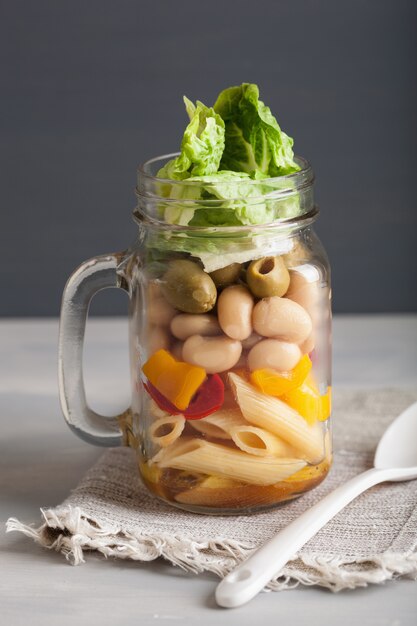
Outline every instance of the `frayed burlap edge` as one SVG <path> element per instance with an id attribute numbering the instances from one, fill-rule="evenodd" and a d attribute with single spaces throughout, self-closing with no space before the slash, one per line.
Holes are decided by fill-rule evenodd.
<path id="1" fill-rule="evenodd" d="M 255 548 L 247 543 L 219 538 L 215 540 L 204 542 L 193 541 L 185 536 L 159 533 L 157 537 L 145 533 L 131 532 L 112 526 L 105 526 L 87 516 L 77 507 L 66 506 L 55 509 L 41 509 L 45 522 L 38 528 L 23 524 L 13 517 L 7 521 L 6 532 L 18 531 L 33 539 L 43 547 L 61 552 L 71 564 L 76 565 L 85 562 L 85 550 L 96 550 L 105 556 L 144 561 L 150 561 L 162 557 L 185 570 L 195 573 L 209 571 L 223 578 L 240 562 L 249 556 Z M 278 591 L 295 587 L 299 585 L 318 585 L 336 591 L 380 583 L 402 576 L 417 579 L 417 552 L 407 554 L 388 551 L 371 558 L 351 560 L 326 554 L 305 553 L 297 555 L 287 563 L 280 574 L 269 583 L 266 589 Z"/>

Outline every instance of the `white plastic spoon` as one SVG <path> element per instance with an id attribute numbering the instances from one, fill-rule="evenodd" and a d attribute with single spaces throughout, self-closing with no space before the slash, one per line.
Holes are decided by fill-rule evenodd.
<path id="1" fill-rule="evenodd" d="M 255 597 L 271 579 L 277 575 L 290 558 L 294 556 L 298 550 L 344 507 L 365 490 L 379 483 L 387 481 L 403 481 L 417 478 L 417 402 L 403 412 L 387 429 L 379 442 L 374 459 L 374 467 L 353 478 L 333 491 L 261 547 L 250 557 L 225 577 L 217 587 L 215 596 L 218 604 L 223 607 L 232 608 L 240 606 Z"/>

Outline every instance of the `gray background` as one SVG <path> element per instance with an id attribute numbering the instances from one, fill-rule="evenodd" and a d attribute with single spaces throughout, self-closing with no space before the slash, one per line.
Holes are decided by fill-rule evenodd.
<path id="1" fill-rule="evenodd" d="M 183 1 L 83 0 L 12 0 L 2 3 L 0 53 L 3 68 L 1 82 L 1 243 L 1 315 L 57 315 L 65 278 L 80 261 L 99 253 L 125 248 L 134 237 L 135 229 L 130 217 L 134 204 L 135 167 L 145 158 L 177 149 L 186 120 L 181 99 L 183 94 L 211 105 L 220 89 L 245 81 L 259 83 L 262 99 L 272 108 L 283 128 L 295 138 L 296 152 L 310 159 L 317 174 L 317 197 L 322 210 L 318 228 L 333 265 L 335 311 L 341 312 L 417 311 L 417 210 L 415 198 L 416 157 L 416 3 L 412 0 L 351 0 L 337 3 L 332 0 Z M 110 314 L 125 312 L 125 296 L 113 291 L 97 295 L 92 312 Z"/>

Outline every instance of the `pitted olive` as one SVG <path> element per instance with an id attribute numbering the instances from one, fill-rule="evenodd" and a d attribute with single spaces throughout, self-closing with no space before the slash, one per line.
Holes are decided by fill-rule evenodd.
<path id="1" fill-rule="evenodd" d="M 282 258 L 279 255 L 274 257 L 266 257 L 252 261 L 246 273 L 246 281 L 253 295 L 260 298 L 275 296 L 283 296 L 286 292 L 290 283 L 290 276 Z"/>
<path id="2" fill-rule="evenodd" d="M 241 269 L 241 264 L 237 263 L 233 263 L 210 273 L 210 275 L 216 286 L 220 288 L 230 285 L 234 283 L 238 280 Z"/>
<path id="3" fill-rule="evenodd" d="M 194 262 L 187 260 L 175 260 L 170 262 L 168 268 L 161 281 L 161 290 L 166 299 L 172 306 L 181 311 L 195 314 L 208 312 L 213 308 L 216 302 L 217 294 L 216 287 L 210 276 L 205 272 Z"/>

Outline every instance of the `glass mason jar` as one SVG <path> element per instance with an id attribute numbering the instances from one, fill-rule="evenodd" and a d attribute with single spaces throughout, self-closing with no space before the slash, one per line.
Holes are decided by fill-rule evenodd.
<path id="1" fill-rule="evenodd" d="M 331 298 L 329 265 L 325 252 L 312 227 L 318 213 L 313 197 L 313 172 L 307 161 L 297 157 L 300 171 L 277 179 L 214 182 L 160 180 L 154 175 L 172 154 L 146 162 L 138 171 L 137 206 L 133 214 L 138 227 L 136 240 L 127 251 L 93 258 L 81 265 L 71 276 L 65 288 L 61 313 L 59 371 L 61 404 L 66 421 L 79 436 L 92 443 L 106 446 L 129 445 L 136 450 L 139 473 L 150 492 L 167 503 L 190 511 L 215 514 L 242 514 L 276 506 L 314 488 L 325 478 L 331 463 L 330 411 L 331 397 Z M 82 375 L 82 347 L 89 302 L 98 289 L 118 286 L 129 293 L 129 338 L 132 382 L 132 407 L 112 419 L 96 414 L 87 406 Z"/>

